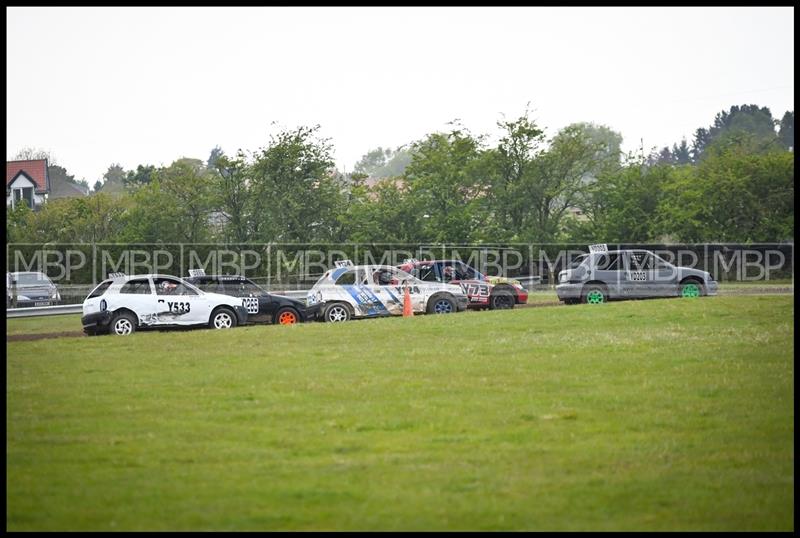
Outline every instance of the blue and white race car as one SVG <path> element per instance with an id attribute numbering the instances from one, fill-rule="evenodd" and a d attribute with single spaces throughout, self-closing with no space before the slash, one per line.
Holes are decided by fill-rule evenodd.
<path id="1" fill-rule="evenodd" d="M 355 266 L 348 260 L 336 262 L 336 267 L 326 272 L 308 292 L 307 303 L 309 307 L 321 304 L 321 318 L 328 322 L 340 322 L 355 318 L 375 317 L 395 315 L 402 315 L 405 290 L 409 291 L 413 313 L 452 313 L 467 310 L 468 298 L 460 286 L 435 282 L 424 282 L 398 268 L 385 265 L 365 265 Z"/>

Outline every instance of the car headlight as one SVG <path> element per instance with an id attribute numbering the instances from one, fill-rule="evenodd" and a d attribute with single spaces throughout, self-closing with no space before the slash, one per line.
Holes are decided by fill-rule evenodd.
<path id="1" fill-rule="evenodd" d="M 54 290 L 51 294 L 51 299 L 56 300 L 60 300 L 60 298 L 59 294 L 57 290 Z"/>
<path id="2" fill-rule="evenodd" d="M 22 295 L 17 295 L 17 300 L 20 301 L 30 301 L 30 299 L 28 296 Z"/>
<path id="3" fill-rule="evenodd" d="M 562 283 L 563 283 L 567 282 L 568 278 L 566 273 L 562 273 L 559 278 L 559 282 Z"/>

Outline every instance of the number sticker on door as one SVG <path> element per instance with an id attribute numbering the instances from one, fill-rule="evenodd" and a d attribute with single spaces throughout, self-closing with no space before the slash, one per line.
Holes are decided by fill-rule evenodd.
<path id="1" fill-rule="evenodd" d="M 259 307 L 258 298 L 251 297 L 247 297 L 242 299 L 243 305 L 247 310 L 248 314 L 257 314 L 259 311 Z"/>
<path id="2" fill-rule="evenodd" d="M 632 281 L 645 281 L 647 280 L 647 276 L 646 271 L 630 271 L 629 274 L 629 279 Z"/>

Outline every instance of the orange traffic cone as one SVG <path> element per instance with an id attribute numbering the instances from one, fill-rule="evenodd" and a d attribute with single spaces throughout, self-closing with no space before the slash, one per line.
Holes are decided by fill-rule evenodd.
<path id="1" fill-rule="evenodd" d="M 406 287 L 404 293 L 403 317 L 412 317 L 413 313 L 411 301 L 410 292 L 408 287 Z"/>

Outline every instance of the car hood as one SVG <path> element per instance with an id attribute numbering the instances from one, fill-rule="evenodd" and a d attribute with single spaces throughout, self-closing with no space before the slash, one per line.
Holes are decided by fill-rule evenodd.
<path id="1" fill-rule="evenodd" d="M 505 277 L 495 276 L 486 276 L 486 281 L 493 285 L 504 283 L 516 286 L 521 286 L 520 281 L 515 279 Z"/>
<path id="2" fill-rule="evenodd" d="M 684 267 L 676 267 L 680 280 L 689 276 L 694 276 L 704 280 L 707 279 L 711 279 L 711 275 L 708 272 L 692 268 Z"/>

